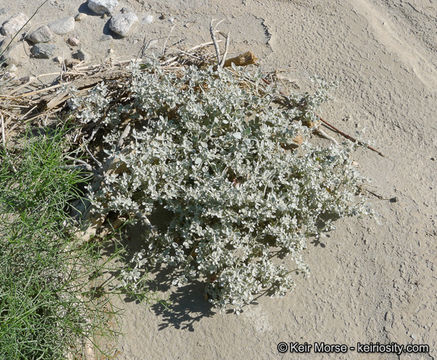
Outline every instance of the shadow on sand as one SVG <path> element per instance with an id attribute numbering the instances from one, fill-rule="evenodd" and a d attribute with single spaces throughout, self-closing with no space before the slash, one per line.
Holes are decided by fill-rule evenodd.
<path id="1" fill-rule="evenodd" d="M 159 326 L 159 331 L 171 326 L 178 329 L 194 331 L 195 323 L 200 321 L 203 317 L 210 317 L 214 315 L 213 306 L 206 300 L 205 293 L 205 283 L 198 281 L 193 281 L 186 285 L 176 288 L 172 286 L 172 282 L 179 273 L 173 269 L 160 266 L 150 270 L 150 278 L 145 285 L 145 289 L 158 297 L 162 294 L 166 293 L 170 293 L 169 297 L 162 301 L 153 303 L 150 307 L 156 314 L 162 318 L 162 322 Z M 126 227 L 122 232 L 119 240 L 126 250 L 125 262 L 127 263 L 132 256 L 144 246 L 146 240 L 144 235 L 148 232 L 139 224 Z M 125 302 L 139 302 L 137 298 L 127 295 L 123 298 Z M 111 253 L 114 249 L 106 248 L 107 254 Z"/>

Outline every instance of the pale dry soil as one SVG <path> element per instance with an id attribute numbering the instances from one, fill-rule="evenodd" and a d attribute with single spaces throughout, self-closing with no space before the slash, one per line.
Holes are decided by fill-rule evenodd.
<path id="1" fill-rule="evenodd" d="M 123 4 L 135 10 L 141 19 L 144 14 L 154 14 L 155 22 L 138 26 L 129 38 L 99 42 L 107 20 L 91 15 L 76 25 L 75 33 L 94 62 L 102 60 L 110 47 L 119 59 L 136 55 L 143 40 L 158 40 L 152 47 L 159 52 L 173 25 L 168 44 L 184 38 L 186 47 L 209 40 L 208 25 L 211 18 L 226 19 L 220 28 L 231 33 L 231 55 L 251 49 L 259 58 L 263 70 L 287 69 L 289 78 L 304 89 L 310 76 L 317 75 L 339 83 L 332 100 L 321 108 L 322 116 L 351 134 L 365 128 L 364 138 L 370 140 L 386 157 L 364 150 L 358 151 L 355 156 L 362 173 L 372 180 L 371 189 L 385 197 L 397 197 L 397 203 L 372 198 L 372 205 L 379 215 L 378 219 L 346 219 L 338 222 L 336 230 L 321 244 L 309 246 L 306 257 L 313 273 L 309 279 L 298 278 L 296 291 L 280 299 L 263 298 L 240 315 L 213 313 L 202 299 L 202 288 L 198 283 L 182 288 L 170 297 L 176 305 L 172 313 L 117 299 L 115 303 L 125 310 L 120 326 L 125 335 L 113 343 L 119 360 L 174 359 L 399 359 L 395 354 L 362 355 L 352 351 L 342 355 L 302 354 L 278 354 L 276 344 L 280 341 L 342 343 L 349 344 L 379 342 L 430 344 L 431 354 L 402 354 L 401 359 L 437 359 L 437 275 L 436 266 L 437 244 L 437 180 L 437 2 L 430 0 L 331 0 L 271 0 L 147 1 L 123 0 Z M 53 0 L 40 11 L 32 25 L 76 13 L 83 1 L 71 0 L 66 2 Z M 57 65 L 49 60 L 30 60 L 18 71 L 38 73 L 55 69 Z M 33 2 L 0 0 L 0 7 L 31 13 L 37 5 Z M 159 21 L 159 14 L 164 14 L 166 18 Z M 58 39 L 60 45 L 66 38 Z"/>

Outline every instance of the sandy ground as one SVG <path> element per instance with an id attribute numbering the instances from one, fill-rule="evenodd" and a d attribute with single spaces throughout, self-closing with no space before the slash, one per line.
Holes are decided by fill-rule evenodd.
<path id="1" fill-rule="evenodd" d="M 165 39 L 174 25 L 168 44 L 184 39 L 187 46 L 209 40 L 208 25 L 211 18 L 226 19 L 220 28 L 231 33 L 231 53 L 251 50 L 258 56 L 263 69 L 287 69 L 292 80 L 304 87 L 309 76 L 317 75 L 339 83 L 331 101 L 323 106 L 321 115 L 353 135 L 357 129 L 366 129 L 364 137 L 371 140 L 387 157 L 363 150 L 356 154 L 362 173 L 372 180 L 372 189 L 386 198 L 397 197 L 397 203 L 372 198 L 373 207 L 379 214 L 379 219 L 349 219 L 338 222 L 337 228 L 323 244 L 309 247 L 306 257 L 313 273 L 309 279 L 300 279 L 294 292 L 280 299 L 263 298 L 240 315 L 213 313 L 202 299 L 202 288 L 197 284 L 181 289 L 170 297 L 176 306 L 172 313 L 114 299 L 126 311 L 120 325 L 125 335 L 114 344 L 119 360 L 193 359 L 437 359 L 437 215 L 437 2 L 433 0 L 262 0 L 191 0 L 146 1 L 122 0 L 122 4 L 136 11 L 140 19 L 148 13 L 155 17 L 154 23 L 139 25 L 129 38 L 100 41 L 108 19 L 90 15 L 78 24 L 74 32 L 94 62 L 103 59 L 111 47 L 118 58 L 127 58 L 137 53 L 145 37 L 147 41 L 157 39 L 154 51 L 161 51 Z M 320 342 L 344 344 L 368 343 L 429 344 L 430 354 L 385 354 L 363 355 L 351 350 L 346 354 L 279 354 L 276 345 L 280 342 Z M 31 21 L 34 25 L 77 13 L 83 1 L 52 1 Z M 37 73 L 55 71 L 58 65 L 49 60 L 28 60 L 18 71 Z M 37 4 L 24 0 L 0 1 L 0 7 L 8 10 L 6 15 L 21 10 L 30 16 Z M 66 55 L 70 52 L 63 37 L 58 42 Z"/>

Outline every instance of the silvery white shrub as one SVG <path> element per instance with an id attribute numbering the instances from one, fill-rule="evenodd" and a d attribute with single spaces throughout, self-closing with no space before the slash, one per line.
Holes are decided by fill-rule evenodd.
<path id="1" fill-rule="evenodd" d="M 102 214 L 116 213 L 148 224 L 144 239 L 144 249 L 134 259 L 133 271 L 124 271 L 126 283 L 138 281 L 141 273 L 138 269 L 163 263 L 180 271 L 174 282 L 178 286 L 197 278 L 206 280 L 206 291 L 212 304 L 222 307 L 230 306 L 238 311 L 260 294 L 283 295 L 293 287 L 292 275 L 298 272 L 307 273 L 308 269 L 301 256 L 309 238 L 317 237 L 332 228 L 332 221 L 338 218 L 369 213 L 359 190 L 363 181 L 350 160 L 351 147 L 343 146 L 319 147 L 306 141 L 296 150 L 290 150 L 297 135 L 309 140 L 308 123 L 316 119 L 315 107 L 327 97 L 323 86 L 314 96 L 297 94 L 287 97 L 290 107 L 279 106 L 275 101 L 280 95 L 274 86 L 262 91 L 260 73 L 253 74 L 242 69 L 218 70 L 189 67 L 175 71 L 165 71 L 153 62 L 142 68 L 132 65 L 132 76 L 122 101 L 104 83 L 93 89 L 86 98 L 75 97 L 70 104 L 80 122 L 97 126 L 103 132 L 106 156 L 113 164 L 111 169 L 103 174 L 99 188 L 90 192 L 95 212 Z M 169 219 L 164 225 L 152 220 L 163 211 Z M 127 134 L 120 147 L 120 137 Z"/>

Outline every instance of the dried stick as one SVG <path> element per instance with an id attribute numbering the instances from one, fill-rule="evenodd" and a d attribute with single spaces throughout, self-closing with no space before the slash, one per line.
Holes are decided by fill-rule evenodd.
<path id="1" fill-rule="evenodd" d="M 230 34 L 229 32 L 226 34 L 225 49 L 223 56 L 219 65 L 220 68 L 223 68 L 225 64 L 226 58 L 228 51 L 230 39 Z"/>
<path id="2" fill-rule="evenodd" d="M 67 155 L 66 158 L 71 161 L 76 162 L 83 165 L 88 171 L 92 171 L 92 169 L 91 165 L 90 165 L 84 161 L 80 159 L 75 158 Z"/>
<path id="3" fill-rule="evenodd" d="M 99 167 L 102 167 L 102 163 L 95 158 L 92 153 L 89 149 L 85 143 L 84 145 L 85 149 L 90 156 L 95 162 Z"/>
<path id="4" fill-rule="evenodd" d="M 166 46 L 169 39 L 176 25 L 175 23 L 170 30 L 170 31 L 167 37 L 164 42 L 162 53 L 163 57 L 165 55 L 166 51 Z"/>
<path id="5" fill-rule="evenodd" d="M 332 142 L 337 145 L 338 145 L 337 141 L 332 137 L 327 134 L 322 130 L 318 128 L 317 127 L 314 131 L 319 135 L 324 138 Z"/>
<path id="6" fill-rule="evenodd" d="M 189 49 L 183 52 L 184 53 L 190 53 L 201 48 L 203 48 L 215 44 L 212 42 L 208 42 L 206 43 L 200 44 Z M 161 66 L 164 66 L 172 64 L 179 58 L 179 56 L 175 56 L 173 57 L 168 59 L 161 63 Z M 221 42 L 223 40 L 217 40 L 217 43 Z M 181 49 L 180 51 L 182 52 Z"/>
<path id="7" fill-rule="evenodd" d="M 223 21 L 223 19 L 218 22 L 214 27 L 213 25 L 213 21 L 214 23 L 215 19 L 212 19 L 210 23 L 210 35 L 216 52 L 217 62 L 218 65 L 222 64 L 221 63 L 220 51 L 219 48 L 215 34 L 215 30 L 219 24 Z"/>
<path id="8" fill-rule="evenodd" d="M 332 131 L 337 133 L 350 140 L 366 147 L 370 150 L 374 151 L 375 152 L 382 157 L 385 157 L 382 153 L 373 147 L 357 139 L 350 135 L 349 135 L 342 131 L 323 119 L 320 115 L 316 114 L 318 117 L 322 122 L 325 127 Z M 272 83 L 270 81 L 264 78 L 262 80 L 267 84 L 268 84 Z M 287 98 L 286 94 L 285 94 L 281 92 L 281 96 L 282 95 L 286 98 Z"/>
<path id="9" fill-rule="evenodd" d="M 0 114 L 1 127 L 2 139 L 2 143 L 5 150 L 6 150 L 6 139 L 4 123 L 4 119 L 3 114 Z"/>
<path id="10" fill-rule="evenodd" d="M 352 136 L 345 133 L 329 123 L 322 118 L 318 115 L 317 115 L 322 122 L 325 127 L 337 133 L 350 140 L 359 144 L 367 147 L 368 149 L 373 151 L 380 155 L 381 157 L 385 157 L 381 152 L 369 145 L 368 145 Z"/>

